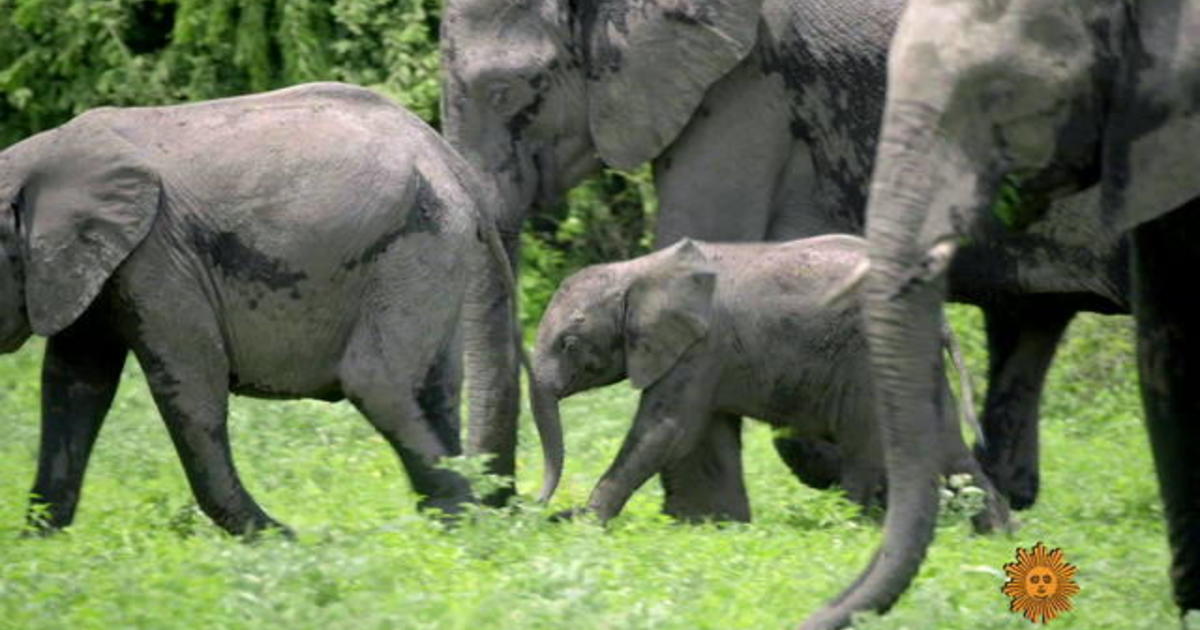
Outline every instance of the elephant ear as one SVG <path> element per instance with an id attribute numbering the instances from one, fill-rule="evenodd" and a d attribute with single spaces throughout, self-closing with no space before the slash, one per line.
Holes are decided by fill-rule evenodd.
<path id="1" fill-rule="evenodd" d="M 1195 147 L 1200 146 L 1200 37 L 1200 3 L 1190 0 L 1142 0 L 1128 3 L 1120 45 L 1120 62 L 1111 111 L 1106 125 L 1103 152 L 1103 202 L 1107 220 L 1120 231 L 1161 216 L 1200 195 L 1200 156 Z"/>
<path id="2" fill-rule="evenodd" d="M 662 378 L 687 350 L 708 333 L 712 312 L 712 301 L 717 275 L 703 265 L 703 256 L 691 241 L 685 240 L 672 251 L 662 267 L 640 277 L 632 283 L 626 295 L 625 314 L 625 353 L 627 373 L 634 388 L 644 389 Z"/>
<path id="3" fill-rule="evenodd" d="M 24 192 L 22 226 L 25 240 L 27 309 L 33 332 L 47 336 L 55 334 L 76 320 L 98 295 L 106 280 L 148 233 L 156 215 L 161 189 L 159 179 L 134 146 L 105 126 L 84 117 L 52 132 L 40 148 L 40 160 Z"/>
<path id="4" fill-rule="evenodd" d="M 695 112 L 708 88 L 749 53 L 756 39 L 761 0 L 591 0 L 581 18 L 587 43 L 589 121 L 594 143 L 602 159 L 612 167 L 630 169 L 658 155 L 672 142 Z"/>

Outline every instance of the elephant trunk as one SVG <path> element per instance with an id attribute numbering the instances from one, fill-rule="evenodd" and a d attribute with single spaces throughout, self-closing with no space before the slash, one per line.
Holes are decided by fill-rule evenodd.
<path id="1" fill-rule="evenodd" d="M 554 395 L 544 383 L 535 384 L 531 380 L 530 395 L 533 414 L 541 439 L 544 460 L 545 464 L 542 487 L 538 500 L 546 503 L 553 495 L 561 478 L 564 454 L 563 437 L 558 397 Z"/>
<path id="2" fill-rule="evenodd" d="M 927 455 L 938 450 L 938 428 L 943 416 L 943 366 L 940 351 L 945 268 L 956 249 L 952 240 L 943 239 L 930 246 L 929 227 L 949 224 L 949 209 L 957 207 L 946 195 L 947 189 L 965 190 L 962 179 L 975 180 L 970 172 L 952 167 L 962 161 L 942 160 L 934 130 L 940 112 L 927 106 L 892 105 L 885 120 L 868 209 L 867 232 L 871 247 L 870 267 L 863 285 L 865 329 L 868 336 L 877 415 L 883 438 L 888 479 L 888 507 L 884 528 L 884 541 L 867 568 L 847 589 L 803 625 L 808 630 L 846 627 L 855 611 L 888 609 L 908 586 L 918 570 L 933 536 L 938 507 L 937 484 L 942 462 Z"/>

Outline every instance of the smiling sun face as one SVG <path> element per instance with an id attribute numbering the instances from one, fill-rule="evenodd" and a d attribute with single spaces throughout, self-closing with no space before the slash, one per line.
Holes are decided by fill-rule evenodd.
<path id="1" fill-rule="evenodd" d="M 1073 608 L 1069 598 L 1080 591 L 1073 579 L 1077 568 L 1064 562 L 1061 549 L 1048 550 L 1039 542 L 1031 549 L 1018 548 L 1016 554 L 1017 561 L 1003 565 L 1008 578 L 1001 591 L 1012 599 L 1010 609 L 1023 615 L 1033 623 L 1044 623 Z"/>

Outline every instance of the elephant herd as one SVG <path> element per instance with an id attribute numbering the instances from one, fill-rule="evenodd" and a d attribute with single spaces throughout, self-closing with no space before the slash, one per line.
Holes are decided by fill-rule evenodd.
<path id="1" fill-rule="evenodd" d="M 1134 314 L 1144 410 L 1167 519 L 1175 599 L 1182 612 L 1200 608 L 1200 442 L 1191 423 L 1199 414 L 1200 308 L 1181 279 L 1200 265 L 1200 178 L 1200 0 L 446 0 L 441 27 L 444 139 L 402 108 L 359 87 L 326 83 L 188 105 L 96 110 L 0 151 L 0 351 L 15 351 L 33 332 L 47 337 L 42 379 L 42 434 L 31 524 L 49 531 L 71 524 L 87 461 L 130 351 L 138 358 L 201 509 L 230 533 L 281 528 L 243 488 L 230 455 L 226 423 L 227 395 L 348 399 L 395 449 L 424 505 L 452 513 L 468 501 L 503 504 L 516 488 L 476 498 L 465 478 L 435 465 L 440 457 L 463 452 L 492 455 L 491 471 L 514 474 L 520 366 L 529 366 L 530 399 L 547 463 L 543 497 L 554 491 L 563 461 L 559 398 L 627 378 L 642 392 L 637 414 L 617 458 L 593 491 L 586 509 L 610 518 L 649 476 L 661 475 L 667 512 L 680 518 L 750 518 L 739 454 L 741 418 L 750 416 L 789 430 L 774 442 L 787 466 L 812 486 L 839 484 L 863 505 L 886 500 L 883 544 L 862 574 L 803 627 L 844 628 L 857 610 L 887 610 L 911 582 L 933 537 L 939 475 L 969 471 L 989 495 L 976 529 L 1005 526 L 1011 508 L 1031 507 L 1038 493 L 1038 404 L 1047 369 L 1065 327 L 1077 311 Z M 653 255 L 584 269 L 560 286 L 541 324 L 533 360 L 525 356 L 515 318 L 514 272 L 523 220 L 602 167 L 630 168 L 651 162 L 660 203 Z M 984 312 L 990 361 L 981 440 L 973 453 L 962 442 L 942 367 L 942 305 L 947 299 L 975 304 Z M 461 444 L 459 412 L 463 374 L 470 386 L 467 443 Z"/>

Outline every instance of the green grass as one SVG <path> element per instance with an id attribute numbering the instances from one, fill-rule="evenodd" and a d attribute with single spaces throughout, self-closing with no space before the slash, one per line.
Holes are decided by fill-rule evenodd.
<path id="1" fill-rule="evenodd" d="M 0 362 L 0 548 L 0 628 L 459 628 L 477 630 L 492 628 L 784 628 L 804 618 L 858 572 L 879 540 L 879 528 L 835 494 L 800 487 L 774 455 L 766 428 L 755 423 L 746 432 L 747 475 L 756 521 L 748 526 L 682 526 L 660 517 L 658 482 L 649 483 L 607 529 L 586 522 L 550 524 L 533 508 L 512 515 L 482 510 L 453 530 L 415 514 L 413 497 L 391 451 L 347 404 L 234 400 L 231 421 L 235 454 L 245 483 L 269 512 L 298 530 L 297 543 L 269 538 L 250 545 L 223 535 L 197 511 L 170 443 L 137 370 L 131 366 L 92 460 L 75 526 L 50 539 L 18 539 L 37 454 L 39 342 L 31 345 Z M 1164 628 L 1176 623 L 1167 581 L 1167 554 L 1159 504 L 1136 394 L 1128 319 L 1087 316 L 1076 320 L 1052 374 L 1043 410 L 1043 491 L 1037 508 L 1021 514 L 1022 528 L 1013 536 L 974 537 L 964 522 L 943 525 L 917 582 L 889 616 L 862 620 L 858 628 L 1028 628 L 1030 623 L 1009 612 L 1001 568 L 1019 545 L 1061 547 L 1079 570 L 1075 610 L 1052 622 L 1054 628 Z M 564 407 L 568 453 L 566 475 L 553 509 L 580 504 L 615 452 L 635 407 L 635 392 L 624 384 L 570 400 Z M 956 307 L 953 315 L 981 390 L 984 365 L 976 312 Z M 537 446 L 526 418 L 519 485 L 530 494 L 541 477 Z"/>

